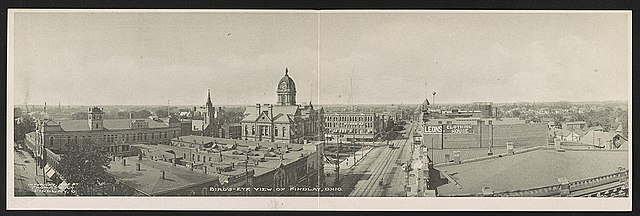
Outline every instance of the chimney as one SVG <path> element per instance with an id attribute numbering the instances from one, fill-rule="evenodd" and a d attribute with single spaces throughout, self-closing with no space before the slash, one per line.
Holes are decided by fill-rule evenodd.
<path id="1" fill-rule="evenodd" d="M 136 170 L 139 171 L 140 171 L 140 163 L 136 163 Z"/>
<path id="2" fill-rule="evenodd" d="M 161 177 L 164 181 L 165 177 L 165 171 L 162 170 L 161 173 Z"/>
<path id="3" fill-rule="evenodd" d="M 260 115 L 261 113 L 261 105 L 260 104 L 256 104 L 256 108 L 258 112 L 257 114 Z"/>

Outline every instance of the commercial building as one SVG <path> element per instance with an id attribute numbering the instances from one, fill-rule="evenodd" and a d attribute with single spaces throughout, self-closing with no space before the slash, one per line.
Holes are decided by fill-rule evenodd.
<path id="1" fill-rule="evenodd" d="M 171 140 L 171 145 L 158 145 L 154 146 L 142 145 L 134 146 L 140 151 L 142 158 L 154 161 L 163 162 L 169 165 L 213 176 L 218 179 L 223 187 L 252 187 L 269 188 L 299 186 L 313 187 L 323 184 L 324 177 L 321 146 L 314 144 L 301 144 L 240 140 L 195 136 L 182 136 Z M 253 195 L 286 195 L 289 191 L 279 191 L 263 192 L 253 191 Z M 247 195 L 246 193 L 230 192 L 219 192 L 218 195 Z"/>
<path id="2" fill-rule="evenodd" d="M 245 110 L 244 117 L 241 122 L 242 128 L 242 139 L 256 141 L 264 141 L 288 143 L 301 143 L 324 139 L 324 126 L 323 109 L 315 110 L 311 102 L 307 105 L 303 106 L 296 104 L 296 88 L 295 83 L 288 74 L 288 69 L 285 69 L 285 75 L 278 83 L 277 91 L 278 101 L 277 105 L 269 104 L 258 104 L 254 107 L 250 107 Z"/>
<path id="3" fill-rule="evenodd" d="M 459 118 L 457 119 L 431 119 L 423 126 L 423 146 L 430 148 L 440 149 L 455 148 L 487 148 L 491 146 L 506 146 L 506 142 L 514 142 L 516 147 L 546 145 L 548 136 L 548 124 L 528 123 L 526 121 L 515 118 L 503 118 L 499 119 L 493 118 Z"/>
<path id="4" fill-rule="evenodd" d="M 175 166 L 170 164 L 152 160 L 136 156 L 131 157 L 114 157 L 107 172 L 116 179 L 119 187 L 115 187 L 115 195 L 143 196 L 198 196 L 215 195 L 209 192 L 210 188 L 221 186 L 220 179 L 210 175 Z"/>
<path id="5" fill-rule="evenodd" d="M 327 140 L 339 142 L 350 142 L 354 141 L 359 142 L 370 142 L 374 141 L 382 130 L 383 121 L 377 113 L 367 112 L 358 113 L 356 112 L 341 112 L 337 113 L 325 113 L 325 127 L 327 130 L 325 136 Z"/>
<path id="6" fill-rule="evenodd" d="M 66 151 L 66 145 L 75 144 L 82 144 L 85 142 L 91 141 L 105 146 L 110 153 L 118 155 L 127 154 L 131 154 L 129 145 L 137 143 L 152 144 L 169 143 L 169 139 L 181 136 L 181 121 L 174 117 L 161 119 L 157 118 L 137 119 L 103 119 L 104 112 L 102 108 L 96 107 L 88 108 L 88 120 L 58 120 L 48 119 L 38 120 L 36 124 L 36 130 L 25 135 L 27 146 L 31 146 L 34 155 L 42 159 L 45 148 L 55 152 L 62 152 Z"/>

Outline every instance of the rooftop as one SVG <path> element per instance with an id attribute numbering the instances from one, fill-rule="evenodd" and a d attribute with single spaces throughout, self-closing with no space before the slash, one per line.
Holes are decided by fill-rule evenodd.
<path id="1" fill-rule="evenodd" d="M 149 123 L 149 128 L 165 128 L 169 126 L 163 119 L 153 120 L 146 118 L 144 119 L 107 119 L 103 120 L 103 127 L 107 130 L 115 130 L 130 129 L 130 125 L 131 121 L 144 121 Z M 90 129 L 87 120 L 58 120 L 57 123 L 61 126 L 63 130 L 68 131 L 90 131 Z"/>
<path id="2" fill-rule="evenodd" d="M 199 151 L 205 152 L 212 156 L 219 156 L 221 149 L 224 163 L 216 162 L 205 162 L 209 165 L 218 166 L 225 164 L 230 165 L 232 163 L 236 164 L 236 170 L 228 172 L 224 172 L 221 174 L 231 176 L 243 173 L 247 154 L 249 155 L 248 170 L 254 170 L 256 176 L 262 175 L 279 167 L 281 163 L 285 165 L 297 161 L 302 157 L 310 154 L 314 154 L 316 150 L 315 144 L 302 144 L 278 143 L 219 138 L 196 136 L 191 135 L 172 139 L 174 142 L 180 139 L 186 144 L 179 147 L 180 143 L 173 143 L 172 146 L 161 145 L 146 147 L 163 154 L 173 148 L 182 148 L 199 149 Z M 210 147 L 202 148 L 200 142 L 205 143 L 216 143 Z M 185 145 L 194 141 L 196 141 L 197 146 L 192 147 Z M 254 164 L 258 160 L 258 165 Z M 181 155 L 176 156 L 181 158 Z M 189 161 L 184 159 L 182 161 Z"/>
<path id="3" fill-rule="evenodd" d="M 505 157 L 436 168 L 442 173 L 448 173 L 462 188 L 457 187 L 454 182 L 447 181 L 442 185 L 437 187 L 438 193 L 443 195 L 470 194 L 482 193 L 482 187 L 489 186 L 495 191 L 504 191 L 529 188 L 557 184 L 558 178 L 565 177 L 570 181 L 584 179 L 614 173 L 619 166 L 628 167 L 629 163 L 627 151 L 574 151 L 558 152 L 550 150 L 539 150 Z"/>
<path id="4" fill-rule="evenodd" d="M 122 160 L 118 160 L 111 162 L 110 167 L 107 172 L 123 183 L 140 191 L 149 195 L 162 194 L 162 193 L 181 188 L 218 180 L 212 176 L 175 167 L 174 167 L 167 163 L 163 163 L 149 160 L 138 160 L 136 156 L 126 158 L 126 166 L 123 165 Z M 141 171 L 136 171 L 136 163 L 140 163 Z M 165 171 L 165 179 L 162 179 L 161 171 Z"/>

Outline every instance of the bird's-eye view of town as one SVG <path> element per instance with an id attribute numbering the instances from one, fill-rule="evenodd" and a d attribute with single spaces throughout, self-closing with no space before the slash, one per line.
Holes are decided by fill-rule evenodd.
<path id="1" fill-rule="evenodd" d="M 7 140 L 8 154 L 12 154 L 13 190 L 14 197 L 59 196 L 338 197 L 507 197 L 629 197 L 630 131 L 630 13 L 468 13 L 214 12 L 188 13 L 66 12 L 35 13 L 15 11 L 10 35 L 12 55 L 10 107 L 13 111 L 13 140 Z"/>

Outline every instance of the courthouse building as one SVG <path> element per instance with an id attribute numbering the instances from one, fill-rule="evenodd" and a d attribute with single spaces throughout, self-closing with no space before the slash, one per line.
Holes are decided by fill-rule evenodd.
<path id="1" fill-rule="evenodd" d="M 284 77 L 278 82 L 277 89 L 278 101 L 276 105 L 270 104 L 258 104 L 254 107 L 248 107 L 245 111 L 243 120 L 241 121 L 242 129 L 242 139 L 246 140 L 291 143 L 302 143 L 315 140 L 322 140 L 324 136 L 324 112 L 322 108 L 316 111 L 310 101 L 308 105 L 300 105 L 296 104 L 296 86 L 294 81 L 288 74 L 288 69 L 286 69 Z"/>

